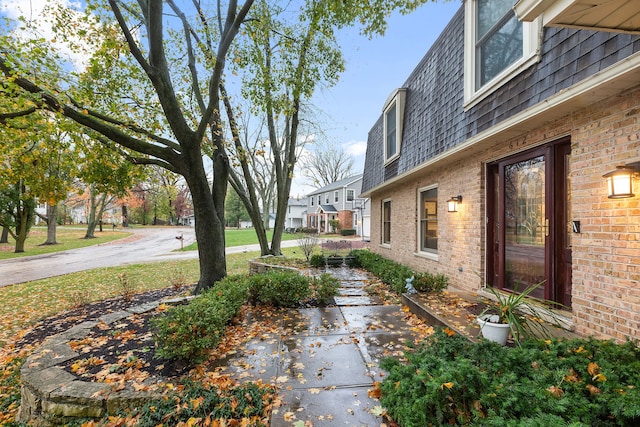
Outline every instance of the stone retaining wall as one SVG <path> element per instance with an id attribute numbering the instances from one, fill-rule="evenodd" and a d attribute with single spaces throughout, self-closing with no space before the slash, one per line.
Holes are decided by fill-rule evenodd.
<path id="1" fill-rule="evenodd" d="M 84 381 L 78 377 L 64 370 L 62 366 L 65 362 L 78 356 L 71 346 L 69 342 L 85 338 L 93 327 L 102 322 L 111 324 L 135 314 L 140 314 L 157 308 L 160 301 L 127 308 L 128 309 L 106 314 L 94 321 L 87 321 L 77 325 L 62 333 L 50 337 L 26 360 L 21 370 L 21 404 L 17 420 L 33 426 L 45 427 L 61 425 L 75 418 L 87 417 L 100 418 L 106 415 L 113 415 L 120 409 L 128 408 L 142 404 L 160 396 L 147 392 L 137 392 L 125 390 L 114 391 L 109 384 Z M 186 301 L 189 297 L 161 301 L 166 304 L 178 304 Z"/>
<path id="2" fill-rule="evenodd" d="M 262 259 L 272 257 L 274 256 L 267 256 L 250 260 L 248 263 L 249 265 L 249 275 L 264 273 L 273 270 L 285 270 L 294 271 L 299 273 L 300 271 L 299 269 L 292 267 L 285 266 L 266 263 L 261 261 Z"/>

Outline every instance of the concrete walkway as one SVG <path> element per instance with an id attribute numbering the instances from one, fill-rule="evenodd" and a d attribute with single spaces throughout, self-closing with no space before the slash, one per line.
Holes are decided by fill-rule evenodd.
<path id="1" fill-rule="evenodd" d="M 383 380 L 383 376 L 378 367 L 380 359 L 386 356 L 401 355 L 406 341 L 417 337 L 405 320 L 407 315 L 399 305 L 382 305 L 378 301 L 367 296 L 364 289 L 370 277 L 349 268 L 334 268 L 326 271 L 341 279 L 342 285 L 336 307 L 300 309 L 291 310 L 281 317 L 256 319 L 272 326 L 272 332 L 253 339 L 237 351 L 235 355 L 221 363 L 220 369 L 227 374 L 246 381 L 259 379 L 278 386 L 283 405 L 273 411 L 271 427 L 289 427 L 300 421 L 309 421 L 314 426 L 379 426 L 384 420 L 371 412 L 381 403 L 367 394 L 374 388 L 374 382 Z"/>

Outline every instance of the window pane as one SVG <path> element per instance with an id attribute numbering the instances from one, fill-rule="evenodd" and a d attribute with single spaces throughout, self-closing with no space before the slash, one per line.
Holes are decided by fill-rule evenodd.
<path id="1" fill-rule="evenodd" d="M 488 31 L 504 17 L 507 13 L 511 13 L 511 9 L 514 3 L 514 0 L 477 0 L 477 39 L 479 40 L 486 35 Z"/>
<path id="2" fill-rule="evenodd" d="M 354 199 L 354 190 L 347 190 L 347 201 L 353 201 Z"/>
<path id="3" fill-rule="evenodd" d="M 390 158 L 396 154 L 396 105 L 394 104 L 387 112 L 385 116 L 386 124 L 386 137 L 385 141 L 386 145 L 386 158 Z"/>
<path id="4" fill-rule="evenodd" d="M 390 243 L 391 237 L 390 238 L 391 224 L 391 201 L 384 201 L 383 204 L 383 213 L 382 236 L 382 243 L 386 243 L 386 244 Z"/>
<path id="5" fill-rule="evenodd" d="M 420 192 L 420 246 L 420 250 L 425 251 L 433 252 L 437 251 L 437 240 L 438 242 L 437 232 L 438 221 L 437 214 L 437 188 L 436 188 Z"/>
<path id="6" fill-rule="evenodd" d="M 477 54 L 479 69 L 479 83 L 481 87 L 496 76 L 510 65 L 515 62 L 523 56 L 523 36 L 522 23 L 513 15 L 506 23 L 497 29 L 478 44 Z"/>

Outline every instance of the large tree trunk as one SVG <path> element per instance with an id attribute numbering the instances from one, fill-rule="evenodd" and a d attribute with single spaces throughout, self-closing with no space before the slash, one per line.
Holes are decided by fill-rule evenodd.
<path id="1" fill-rule="evenodd" d="M 0 237 L 0 243 L 8 243 L 9 231 L 8 227 L 4 226 L 3 228 L 2 226 L 2 231 Z"/>
<path id="2" fill-rule="evenodd" d="M 195 231 L 199 255 L 200 277 L 195 289 L 194 293 L 198 294 L 214 286 L 215 282 L 223 279 L 227 275 L 226 266 L 224 212 L 224 201 L 226 196 L 228 167 L 225 163 L 225 160 L 219 155 L 214 158 L 214 174 L 213 185 L 211 189 L 202 162 L 191 162 L 192 168 L 184 175 L 191 192 L 195 219 Z"/>
<path id="3" fill-rule="evenodd" d="M 47 224 L 47 240 L 42 244 L 47 245 L 53 245 L 57 244 L 56 236 L 57 216 L 57 205 L 53 205 L 47 204 L 47 216 L 46 220 Z"/>

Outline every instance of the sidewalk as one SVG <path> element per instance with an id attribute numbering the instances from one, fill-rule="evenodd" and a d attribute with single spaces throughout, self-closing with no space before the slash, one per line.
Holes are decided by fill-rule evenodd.
<path id="1" fill-rule="evenodd" d="M 239 379 L 261 380 L 278 386 L 282 405 L 273 411 L 270 427 L 288 427 L 299 421 L 315 426 L 379 426 L 384 420 L 370 412 L 381 403 L 367 394 L 374 388 L 374 382 L 383 380 L 383 376 L 378 367 L 380 359 L 386 356 L 401 355 L 405 340 L 413 340 L 417 335 L 406 322 L 407 315 L 399 305 L 383 305 L 367 296 L 364 289 L 369 279 L 364 273 L 345 268 L 334 268 L 327 271 L 342 280 L 341 297 L 336 297 L 337 307 L 289 310 L 282 318 L 259 319 L 271 324 L 273 332 L 253 339 L 236 352 L 235 356 L 224 362 L 223 372 Z M 286 332 L 283 336 L 276 332 L 280 328 Z"/>

